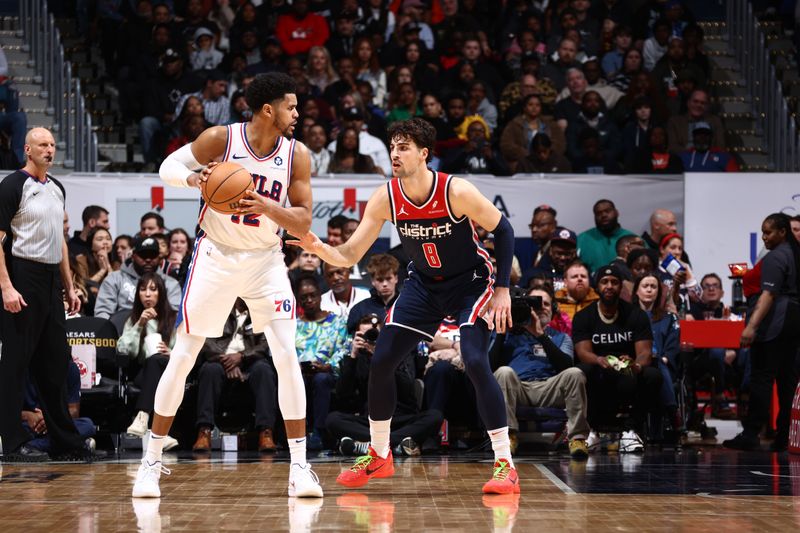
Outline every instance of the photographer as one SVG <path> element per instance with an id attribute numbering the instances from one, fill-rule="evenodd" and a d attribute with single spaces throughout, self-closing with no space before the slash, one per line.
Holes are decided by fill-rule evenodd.
<path id="1" fill-rule="evenodd" d="M 452 150 L 449 155 L 442 163 L 441 171 L 456 174 L 491 174 L 505 176 L 511 174 L 501 154 L 491 145 L 486 127 L 479 120 L 470 124 L 467 129 L 467 142 L 462 146 Z"/>
<path id="2" fill-rule="evenodd" d="M 597 271 L 597 286 L 600 299 L 574 316 L 572 336 L 581 370 L 586 374 L 588 395 L 592 397 L 589 403 L 589 419 L 593 428 L 606 423 L 616 423 L 619 410 L 632 405 L 633 422 L 626 427 L 619 444 L 619 450 L 624 453 L 644 451 L 644 443 L 637 433 L 643 430 L 647 412 L 659 413 L 662 377 L 658 369 L 652 366 L 652 349 L 653 335 L 649 318 L 643 310 L 620 299 L 623 275 L 615 266 L 606 266 Z"/>
<path id="3" fill-rule="evenodd" d="M 340 362 L 341 375 L 336 387 L 336 395 L 343 410 L 331 412 L 327 418 L 327 429 L 332 437 L 339 439 L 339 450 L 343 455 L 366 454 L 369 440 L 369 422 L 367 414 L 367 399 L 369 367 L 381 325 L 379 318 L 373 313 L 359 319 L 349 355 Z M 395 372 L 395 384 L 397 388 L 397 407 L 391 421 L 390 445 L 404 455 L 414 456 L 421 453 L 420 445 L 429 437 L 434 436 L 442 422 L 442 413 L 435 410 L 419 411 L 414 391 L 413 358 L 411 353 L 408 358 Z"/>
<path id="4" fill-rule="evenodd" d="M 496 342 L 501 344 L 500 366 L 494 373 L 503 393 L 506 403 L 512 446 L 515 445 L 518 426 L 515 412 L 517 405 L 544 407 L 565 408 L 568 416 L 567 430 L 570 454 L 575 459 L 585 459 L 588 455 L 587 438 L 590 430 L 587 420 L 587 399 L 584 374 L 573 365 L 573 345 L 569 336 L 547 326 L 556 308 L 551 290 L 534 289 L 526 296 L 522 290 L 512 298 L 512 316 L 515 328 L 503 339 L 499 335 Z"/>

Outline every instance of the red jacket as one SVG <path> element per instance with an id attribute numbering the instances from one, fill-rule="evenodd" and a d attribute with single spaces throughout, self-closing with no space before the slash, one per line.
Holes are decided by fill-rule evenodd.
<path id="1" fill-rule="evenodd" d="M 326 20 L 322 16 L 309 12 L 303 19 L 299 20 L 293 14 L 279 15 L 276 27 L 276 36 L 287 55 L 305 54 L 314 46 L 323 46 L 329 37 L 329 28 Z"/>

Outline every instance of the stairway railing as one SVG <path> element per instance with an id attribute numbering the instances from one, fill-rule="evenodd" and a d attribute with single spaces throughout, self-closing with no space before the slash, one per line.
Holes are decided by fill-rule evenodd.
<path id="1" fill-rule="evenodd" d="M 747 0 L 728 0 L 726 19 L 729 35 L 728 44 L 741 67 L 743 76 L 753 97 L 753 104 L 763 125 L 765 141 L 772 160 L 771 165 L 772 170 L 784 172 L 800 170 L 800 148 L 798 144 L 797 129 L 783 94 L 782 86 L 776 75 L 776 70 L 770 59 L 769 51 L 766 45 L 766 36 L 754 15 L 751 3 Z"/>
<path id="2" fill-rule="evenodd" d="M 71 64 L 65 60 L 64 50 L 54 16 L 47 12 L 47 0 L 21 0 L 20 5 L 20 33 L 29 49 L 31 56 L 30 64 L 34 67 L 43 86 L 48 105 L 47 112 L 52 113 L 54 120 L 54 131 L 59 139 L 59 149 L 63 151 L 64 165 L 77 171 L 96 171 L 98 146 L 96 133 L 92 129 L 91 115 L 87 112 L 82 92 L 80 79 L 73 77 Z"/>

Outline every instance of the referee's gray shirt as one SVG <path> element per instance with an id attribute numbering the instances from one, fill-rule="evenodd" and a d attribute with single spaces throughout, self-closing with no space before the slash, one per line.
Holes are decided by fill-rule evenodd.
<path id="1" fill-rule="evenodd" d="M 65 191 L 61 183 L 48 175 L 45 182 L 40 182 L 33 176 L 22 170 L 18 170 L 4 178 L 0 183 L 0 229 L 6 233 L 6 239 L 11 238 L 10 250 L 13 257 L 20 258 L 47 264 L 57 264 L 61 262 L 64 238 L 63 231 L 63 216 L 65 208 Z M 7 241 L 3 246 L 7 254 L 9 249 Z"/>

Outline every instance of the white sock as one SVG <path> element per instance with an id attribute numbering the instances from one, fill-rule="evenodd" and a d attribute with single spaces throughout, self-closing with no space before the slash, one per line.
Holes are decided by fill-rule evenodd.
<path id="1" fill-rule="evenodd" d="M 306 458 L 306 437 L 298 438 L 291 438 L 287 438 L 290 451 L 291 464 L 297 464 L 301 467 L 305 467 L 307 463 Z"/>
<path id="2" fill-rule="evenodd" d="M 165 436 L 155 434 L 151 432 L 148 442 L 147 452 L 146 450 L 145 458 L 149 464 L 153 464 L 162 460 L 162 449 L 164 444 Z"/>
<path id="3" fill-rule="evenodd" d="M 380 421 L 376 421 L 369 418 L 370 430 L 371 444 L 377 455 L 384 459 L 389 456 L 390 448 L 390 431 L 391 419 Z"/>
<path id="4" fill-rule="evenodd" d="M 514 469 L 514 464 L 511 455 L 508 426 L 488 431 L 491 441 L 496 463 L 499 459 L 504 459 L 508 461 L 510 466 Z"/>

